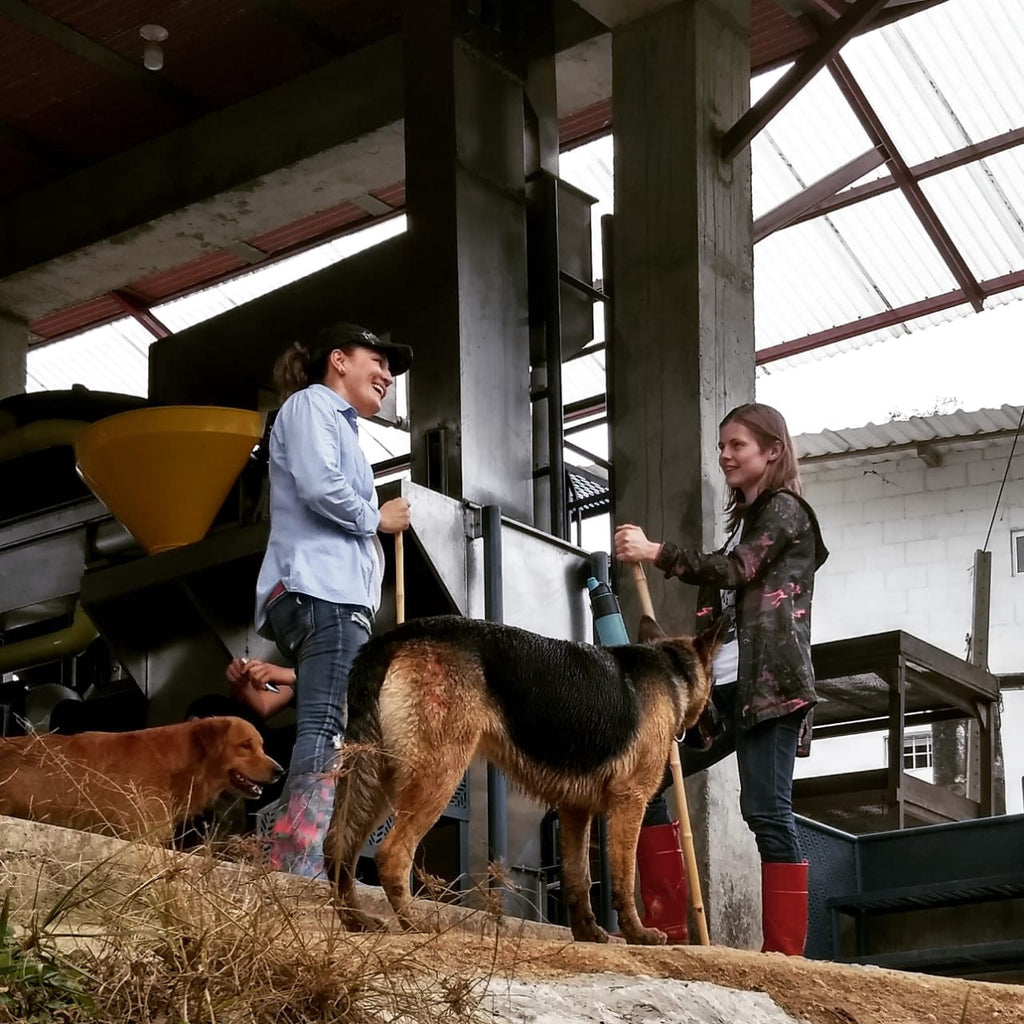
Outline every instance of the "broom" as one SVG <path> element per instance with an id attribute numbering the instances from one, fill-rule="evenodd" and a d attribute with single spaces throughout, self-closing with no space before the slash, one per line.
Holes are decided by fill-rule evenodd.
<path id="1" fill-rule="evenodd" d="M 700 944 L 709 945 L 709 936 L 696 860 L 695 851 L 677 742 L 673 741 L 670 747 L 669 764 L 672 776 L 681 838 L 684 865 L 689 884 L 689 891 Z M 634 563 L 634 577 L 643 613 L 656 621 L 653 605 L 645 572 L 642 563 Z"/>

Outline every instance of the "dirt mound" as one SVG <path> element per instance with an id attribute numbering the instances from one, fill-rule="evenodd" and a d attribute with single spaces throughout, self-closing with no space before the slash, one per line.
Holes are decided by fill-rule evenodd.
<path id="1" fill-rule="evenodd" d="M 581 978 L 602 972 L 686 981 L 702 981 L 741 991 L 765 993 L 792 1017 L 818 1024 L 994 1024 L 1024 1023 L 1024 987 L 970 981 L 818 961 L 718 947 L 680 946 L 664 947 L 606 946 L 525 938 L 515 941 L 507 938 L 495 946 L 493 939 L 467 939 L 451 933 L 438 939 L 456 959 L 484 970 L 492 958 L 496 974 L 519 980 Z M 392 942 L 410 941 L 397 935 Z"/>
<path id="2" fill-rule="evenodd" d="M 340 932 L 328 884 L 268 873 L 259 863 L 211 855 L 186 855 L 4 817 L 0 822 L 0 887 L 10 917 L 0 950 L 14 964 L 42 963 L 23 998 L 61 996 L 63 1021 L 214 1019 L 220 1024 L 266 1020 L 368 1022 L 399 1019 L 415 1024 L 511 1021 L 549 1024 L 764 1021 L 767 1000 L 791 1019 L 818 1024 L 1024 1024 L 1024 987 L 928 976 L 717 947 L 646 947 L 574 943 L 565 929 L 424 901 L 417 905 L 419 919 L 441 933 L 355 934 Z M 703 999 L 693 982 L 730 990 L 714 1010 L 692 1010 Z M 387 912 L 382 891 L 360 886 L 363 908 Z M 660 979 L 635 990 L 643 998 L 630 1010 L 629 978 Z M 627 1012 L 612 1012 L 601 993 L 616 990 Z M 53 981 L 79 981 L 87 994 L 54 989 Z M 660 1008 L 685 1006 L 684 1014 Z M 504 1015 L 489 1012 L 499 1001 Z"/>

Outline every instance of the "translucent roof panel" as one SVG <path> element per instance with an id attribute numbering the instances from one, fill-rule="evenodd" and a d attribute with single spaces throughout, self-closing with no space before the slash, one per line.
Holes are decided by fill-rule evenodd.
<path id="1" fill-rule="evenodd" d="M 595 202 L 591 208 L 592 224 L 592 237 L 593 273 L 596 280 L 601 279 L 603 263 L 603 249 L 600 224 L 602 216 L 614 213 L 613 165 L 614 161 L 613 136 L 607 135 L 561 154 L 559 162 L 559 176 L 594 198 Z"/>
<path id="2" fill-rule="evenodd" d="M 822 71 L 752 140 L 751 151 L 754 170 L 753 207 L 756 218 L 871 148 L 871 143 L 827 71 Z M 755 103 L 769 89 L 787 68 L 754 78 L 751 84 L 751 104 Z"/>
<path id="3" fill-rule="evenodd" d="M 843 50 L 843 56 L 875 111 L 879 114 L 899 151 L 911 165 L 1024 125 L 1024 4 L 1019 0 L 949 0 L 917 15 L 908 17 L 882 30 L 854 38 Z"/>
<path id="4" fill-rule="evenodd" d="M 359 423 L 359 435 L 360 445 L 371 463 L 375 463 L 402 455 L 409 455 L 411 448 L 411 437 L 409 432 L 400 428 L 388 426 L 365 420 Z"/>
<path id="5" fill-rule="evenodd" d="M 872 281 L 877 283 L 889 306 L 901 306 L 920 299 L 945 293 L 956 287 L 956 280 L 929 238 L 923 226 L 902 194 L 895 191 L 832 213 L 827 219 L 858 258 Z"/>
<path id="6" fill-rule="evenodd" d="M 156 339 L 135 318 L 124 318 L 87 331 L 70 338 L 29 349 L 26 359 L 26 391 L 66 390 L 79 383 L 92 390 L 116 392 L 145 397 L 148 393 L 148 347 Z"/>
<path id="7" fill-rule="evenodd" d="M 608 430 L 606 425 L 602 424 L 568 435 L 566 439 L 576 446 L 585 450 L 587 456 L 569 449 L 564 452 L 564 459 L 569 465 L 588 466 L 593 464 L 592 456 L 607 460 L 609 457 Z"/>
<path id="8" fill-rule="evenodd" d="M 794 223 L 760 239 L 754 249 L 757 347 L 761 349 L 811 336 L 825 341 L 836 327 L 847 339 L 782 361 L 773 368 L 781 371 L 787 362 L 823 358 L 923 326 L 948 321 L 973 312 L 970 304 L 945 298 L 960 288 L 946 262 L 901 191 L 897 188 L 807 221 Z M 848 43 L 840 54 L 904 164 L 911 168 L 1024 128 L 1024 0 L 948 0 Z M 1019 146 L 921 178 L 920 188 L 971 273 L 986 289 L 985 306 L 993 307 L 1020 297 L 1021 289 L 994 291 L 987 283 L 1024 270 L 1024 147 Z M 766 213 L 872 147 L 867 134 L 827 70 L 818 74 L 752 141 L 755 218 Z M 858 337 L 856 324 L 863 319 L 934 299 L 934 309 L 909 308 L 902 320 L 876 329 L 869 319 Z M 753 102 L 780 76 L 778 71 L 753 81 Z M 890 177 L 890 166 L 882 164 L 865 174 L 855 185 Z"/>
<path id="9" fill-rule="evenodd" d="M 571 360 L 565 364 L 562 384 L 563 402 L 567 404 L 605 393 L 606 385 L 605 352 L 601 350 Z"/>
<path id="10" fill-rule="evenodd" d="M 756 348 L 763 348 L 862 318 L 928 296 L 939 295 L 954 290 L 956 283 L 901 194 L 893 192 L 768 236 L 755 247 L 754 258 Z"/>
<path id="11" fill-rule="evenodd" d="M 177 332 L 301 279 L 405 231 L 406 217 L 401 215 L 359 231 L 350 233 L 249 273 L 153 307 L 153 314 L 173 332 Z"/>
<path id="12" fill-rule="evenodd" d="M 977 278 L 983 281 L 1004 275 L 1024 265 L 1024 222 L 1020 219 L 1024 206 L 1024 151 L 1014 149 L 922 181 L 921 187 L 958 249 Z"/>

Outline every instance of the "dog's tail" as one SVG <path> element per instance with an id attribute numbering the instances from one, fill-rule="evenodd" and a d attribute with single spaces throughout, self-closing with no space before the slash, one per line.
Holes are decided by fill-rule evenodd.
<path id="1" fill-rule="evenodd" d="M 343 896 L 351 887 L 356 863 L 363 846 L 373 830 L 382 821 L 388 807 L 384 784 L 386 758 L 378 740 L 377 743 L 345 743 L 342 763 L 338 772 L 332 831 L 325 846 L 329 862 L 329 877 L 339 876 L 338 889 Z"/>

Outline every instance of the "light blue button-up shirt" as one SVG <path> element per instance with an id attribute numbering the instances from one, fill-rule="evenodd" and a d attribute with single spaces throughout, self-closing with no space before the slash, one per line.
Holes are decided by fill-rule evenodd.
<path id="1" fill-rule="evenodd" d="M 377 535 L 380 519 L 372 469 L 358 443 L 357 412 L 347 401 L 325 385 L 315 383 L 291 395 L 282 405 L 273 424 L 270 442 L 270 537 L 257 582 L 255 623 L 258 631 L 264 626 L 269 595 L 279 582 L 289 591 L 307 594 L 330 602 L 357 605 L 376 611 L 380 603 L 383 564 L 382 549 Z"/>

